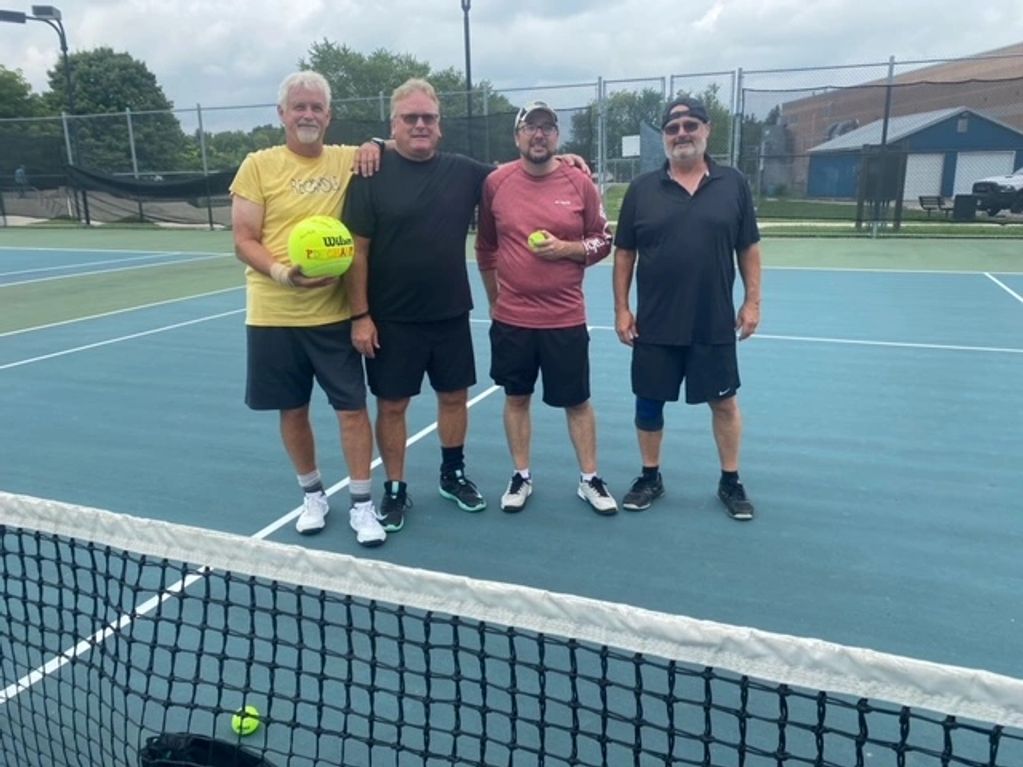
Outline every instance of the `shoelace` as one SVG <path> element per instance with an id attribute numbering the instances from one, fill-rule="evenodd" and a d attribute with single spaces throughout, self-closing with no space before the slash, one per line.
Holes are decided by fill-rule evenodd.
<path id="1" fill-rule="evenodd" d="M 603 480 L 599 477 L 594 477 L 587 482 L 601 497 L 609 497 L 609 493 Z"/>

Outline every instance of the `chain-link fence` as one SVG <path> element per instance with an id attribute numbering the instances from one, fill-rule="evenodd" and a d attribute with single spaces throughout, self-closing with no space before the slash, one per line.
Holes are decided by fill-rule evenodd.
<path id="1" fill-rule="evenodd" d="M 1001 224 L 1023 224 L 1023 174 L 1010 175 L 1023 165 L 1023 55 L 940 61 L 890 62 L 820 69 L 766 70 L 740 73 L 740 113 L 744 129 L 737 165 L 749 176 L 762 217 L 808 221 L 852 221 L 858 226 L 901 228 L 905 224 L 950 220 L 958 222 L 976 221 L 979 210 L 984 221 Z"/>
<path id="2" fill-rule="evenodd" d="M 523 104 L 543 99 L 559 112 L 561 151 L 579 154 L 590 164 L 603 191 L 660 166 L 665 161 L 658 120 L 668 99 L 683 93 L 704 100 L 714 123 L 708 151 L 718 161 L 737 165 L 750 179 L 762 220 L 893 230 L 910 223 L 977 222 L 1023 224 L 1023 175 L 1011 176 L 1023 161 L 1023 54 L 934 61 L 914 61 L 778 70 L 743 70 L 674 74 L 667 77 L 440 93 L 445 150 L 465 153 L 491 164 L 515 159 L 513 117 Z M 284 142 L 274 104 L 234 107 L 202 107 L 165 111 L 0 120 L 0 210 L 10 221 L 64 217 L 88 222 L 151 221 L 206 225 L 227 224 L 227 194 L 207 179 L 227 179 L 248 152 Z M 389 136 L 390 93 L 334 101 L 328 141 L 356 145 L 371 136 Z M 69 161 L 81 173 L 69 174 Z"/>

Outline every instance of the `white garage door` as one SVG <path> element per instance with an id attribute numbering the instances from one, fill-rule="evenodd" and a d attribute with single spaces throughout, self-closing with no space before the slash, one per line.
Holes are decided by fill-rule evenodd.
<path id="1" fill-rule="evenodd" d="M 954 190 L 954 194 L 967 194 L 971 192 L 973 182 L 989 176 L 1009 174 L 1014 170 L 1013 166 L 1015 155 L 1014 151 L 994 151 L 990 152 L 960 152 L 957 156 Z"/>
<path id="2" fill-rule="evenodd" d="M 941 193 L 941 184 L 944 154 L 910 154 L 907 158 L 906 173 L 903 194 L 903 199 L 915 203 L 920 195 L 937 195 Z"/>

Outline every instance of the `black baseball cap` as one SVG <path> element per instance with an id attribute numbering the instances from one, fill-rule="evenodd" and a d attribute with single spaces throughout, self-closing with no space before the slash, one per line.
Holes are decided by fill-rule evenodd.
<path id="1" fill-rule="evenodd" d="M 684 116 L 689 116 L 697 119 L 705 123 L 710 123 L 709 115 L 703 103 L 697 99 L 686 96 L 677 97 L 670 102 L 664 111 L 661 123 L 661 129 L 674 119 Z"/>

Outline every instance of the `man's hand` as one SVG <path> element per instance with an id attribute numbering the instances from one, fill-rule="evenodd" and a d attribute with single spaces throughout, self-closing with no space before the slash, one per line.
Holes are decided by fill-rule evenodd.
<path id="1" fill-rule="evenodd" d="M 545 239 L 530 246 L 531 249 L 537 257 L 550 261 L 565 259 L 580 261 L 580 243 L 565 241 L 558 239 L 545 230 L 539 230 L 545 235 Z"/>
<path id="2" fill-rule="evenodd" d="M 627 308 L 616 310 L 616 318 L 615 327 L 619 340 L 624 344 L 631 347 L 638 336 L 636 327 L 634 314 Z"/>
<path id="3" fill-rule="evenodd" d="M 741 341 L 751 336 L 755 333 L 760 322 L 760 304 L 746 301 L 742 305 L 737 313 L 736 328 L 737 340 Z"/>
<path id="4" fill-rule="evenodd" d="M 336 282 L 339 277 L 308 277 L 303 274 L 299 266 L 288 266 L 279 262 L 274 262 L 271 267 L 269 275 L 276 283 L 288 287 L 295 287 L 308 289 L 326 286 Z"/>
<path id="5" fill-rule="evenodd" d="M 585 161 L 580 155 L 574 154 L 561 154 L 556 156 L 558 160 L 580 170 L 588 175 L 593 174 Z"/>
<path id="6" fill-rule="evenodd" d="M 364 177 L 369 177 L 375 174 L 379 170 L 382 151 L 381 147 L 373 141 L 369 140 L 360 145 L 357 150 L 355 159 L 354 168 L 355 174 Z"/>
<path id="7" fill-rule="evenodd" d="M 367 315 L 351 322 L 351 340 L 354 348 L 365 357 L 370 358 L 375 357 L 375 350 L 380 347 L 376 327 L 371 317 Z"/>

